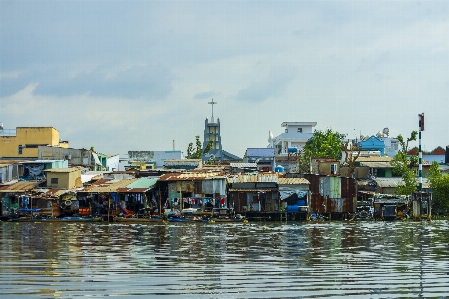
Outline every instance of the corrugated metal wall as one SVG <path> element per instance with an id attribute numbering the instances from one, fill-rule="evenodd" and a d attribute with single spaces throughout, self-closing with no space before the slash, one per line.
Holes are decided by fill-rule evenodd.
<path id="1" fill-rule="evenodd" d="M 305 174 L 304 176 L 310 183 L 311 199 L 310 208 L 311 206 L 311 211 L 321 213 L 351 213 L 355 212 L 356 204 L 356 184 L 355 179 L 351 178 L 322 176 L 313 174 Z"/>

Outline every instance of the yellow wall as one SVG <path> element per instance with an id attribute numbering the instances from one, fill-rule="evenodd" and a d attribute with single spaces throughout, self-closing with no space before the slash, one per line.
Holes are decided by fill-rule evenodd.
<path id="1" fill-rule="evenodd" d="M 52 127 L 16 127 L 16 136 L 0 136 L 0 157 L 21 158 L 38 158 L 38 150 L 37 145 L 42 145 L 59 146 L 59 131 Z M 22 149 L 22 154 L 19 154 L 19 145 L 23 145 L 26 147 Z M 63 147 L 68 148 L 68 142 L 63 144 Z"/>
<path id="2" fill-rule="evenodd" d="M 81 169 L 77 168 L 79 169 L 73 169 L 73 171 L 69 172 L 57 172 L 47 171 L 47 187 L 51 188 L 64 189 L 72 189 L 75 187 L 79 187 L 76 180 L 81 178 Z M 53 178 L 58 178 L 58 182 L 57 184 L 51 183 L 51 179 Z"/>

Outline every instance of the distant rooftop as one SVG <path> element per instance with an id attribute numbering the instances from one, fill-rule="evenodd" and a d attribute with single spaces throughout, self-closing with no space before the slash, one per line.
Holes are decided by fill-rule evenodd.
<path id="1" fill-rule="evenodd" d="M 71 168 L 55 168 L 43 170 L 46 172 L 55 173 L 67 173 L 74 172 L 81 169 L 80 167 L 75 167 Z"/>
<path id="2" fill-rule="evenodd" d="M 284 122 L 280 125 L 283 127 L 290 126 L 310 126 L 315 127 L 317 124 L 317 122 Z"/>

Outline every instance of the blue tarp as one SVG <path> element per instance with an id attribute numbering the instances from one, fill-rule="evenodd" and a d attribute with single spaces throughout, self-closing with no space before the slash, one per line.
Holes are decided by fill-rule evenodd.
<path id="1" fill-rule="evenodd" d="M 42 208 L 20 208 L 19 207 L 18 212 L 38 212 L 42 211 Z"/>

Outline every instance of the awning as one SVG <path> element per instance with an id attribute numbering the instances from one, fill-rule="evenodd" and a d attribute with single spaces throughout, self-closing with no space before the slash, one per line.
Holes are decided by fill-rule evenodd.
<path id="1" fill-rule="evenodd" d="M 277 191 L 277 189 L 229 189 L 230 192 L 268 192 Z"/>
<path id="2" fill-rule="evenodd" d="M 280 199 L 283 200 L 293 195 L 293 194 L 297 194 L 298 198 L 302 198 L 306 196 L 307 196 L 308 191 L 300 190 L 281 190 L 279 191 L 280 195 Z"/>
<path id="3" fill-rule="evenodd" d="M 99 159 L 97 154 L 96 153 L 92 153 L 93 158 L 94 156 L 95 164 L 98 165 L 102 165 Z"/>

